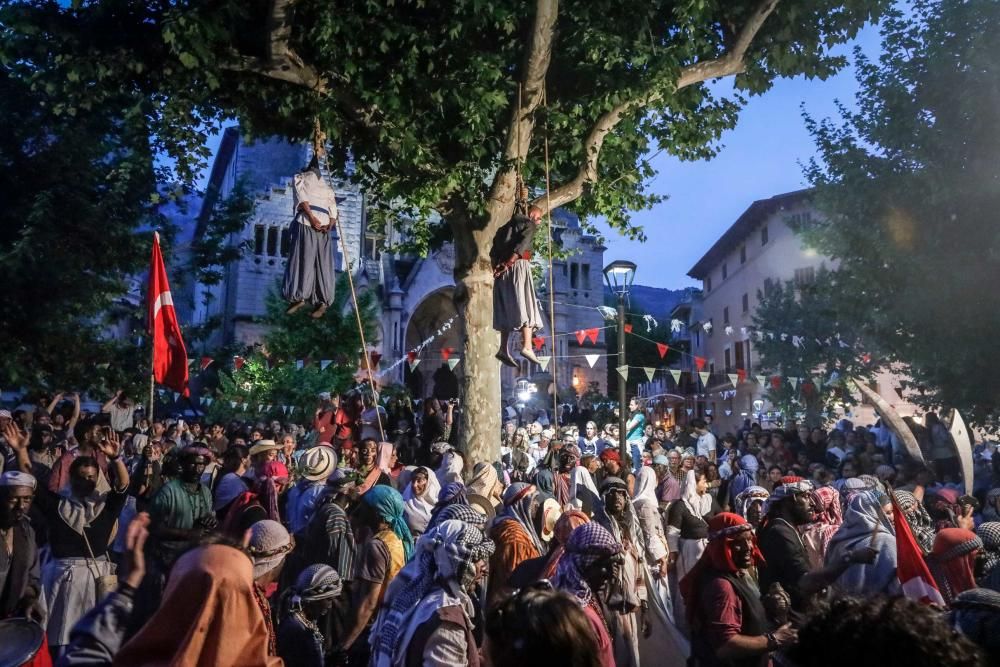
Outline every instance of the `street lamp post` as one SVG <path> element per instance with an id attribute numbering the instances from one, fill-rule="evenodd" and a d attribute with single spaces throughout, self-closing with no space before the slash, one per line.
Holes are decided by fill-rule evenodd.
<path id="1" fill-rule="evenodd" d="M 625 336 L 625 326 L 626 304 L 629 292 L 637 267 L 635 263 L 625 260 L 615 260 L 604 268 L 603 273 L 608 286 L 617 298 L 617 308 L 618 316 L 617 333 L 618 345 L 617 366 L 627 366 Z M 619 443 L 620 451 L 625 452 L 626 423 L 628 419 L 626 397 L 626 376 L 619 373 L 618 382 L 619 424 Z"/>

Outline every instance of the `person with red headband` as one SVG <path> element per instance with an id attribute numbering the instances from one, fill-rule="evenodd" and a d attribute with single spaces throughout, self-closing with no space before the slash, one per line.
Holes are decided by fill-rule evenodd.
<path id="1" fill-rule="evenodd" d="M 755 569 L 764 562 L 751 524 L 737 514 L 722 512 L 708 522 L 708 544 L 703 554 L 694 567 L 679 583 L 686 606 L 687 618 L 691 631 L 691 652 L 700 667 L 742 666 L 751 667 L 770 664 L 770 659 L 762 660 L 763 656 L 796 642 L 796 631 L 787 623 L 772 632 L 768 632 L 768 621 L 756 580 Z"/>

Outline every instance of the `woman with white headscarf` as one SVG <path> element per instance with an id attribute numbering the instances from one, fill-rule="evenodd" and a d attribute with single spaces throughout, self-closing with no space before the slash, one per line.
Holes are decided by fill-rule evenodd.
<path id="1" fill-rule="evenodd" d="M 872 490 L 856 492 L 851 498 L 844 512 L 844 521 L 831 539 L 827 548 L 825 561 L 827 565 L 845 562 L 853 551 L 866 547 L 876 550 L 877 555 L 872 563 L 853 562 L 831 585 L 839 594 L 869 596 L 881 594 L 896 595 L 901 591 L 896 571 L 897 563 L 897 547 L 891 516 L 893 510 L 889 498 Z"/>
<path id="2" fill-rule="evenodd" d="M 449 448 L 444 454 L 440 465 L 435 473 L 440 486 L 442 488 L 453 482 L 464 482 L 462 475 L 464 466 L 464 460 L 461 454 Z"/>
<path id="3" fill-rule="evenodd" d="M 440 491 L 440 486 L 436 475 L 431 475 L 425 467 L 417 467 L 411 473 L 402 495 L 404 502 L 404 514 L 411 531 L 416 536 L 423 533 L 426 529 L 433 509 L 437 502 Z"/>
<path id="4" fill-rule="evenodd" d="M 705 473 L 701 471 L 688 470 L 683 486 L 681 501 L 673 503 L 669 511 L 667 524 L 667 539 L 670 552 L 668 564 L 672 577 L 672 586 L 684 578 L 699 560 L 707 545 L 708 531 L 708 521 L 718 510 L 713 505 L 713 497 L 707 493 L 708 485 Z M 681 597 L 678 593 L 675 597 L 675 617 L 681 623 L 686 615 Z"/>
<path id="5" fill-rule="evenodd" d="M 600 496 L 596 485 L 588 469 L 582 466 L 577 466 L 571 471 L 570 490 L 571 501 L 575 508 L 581 509 L 589 515 L 592 515 Z"/>

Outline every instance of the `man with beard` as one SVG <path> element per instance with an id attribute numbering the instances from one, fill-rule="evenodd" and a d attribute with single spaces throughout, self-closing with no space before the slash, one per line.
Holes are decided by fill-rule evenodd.
<path id="1" fill-rule="evenodd" d="M 0 619 L 12 616 L 36 615 L 37 604 L 41 590 L 39 555 L 34 532 L 27 517 L 34 495 L 37 483 L 33 476 L 19 471 L 9 470 L 0 475 L 0 535 L 4 548 L 0 550 Z"/>
<path id="2" fill-rule="evenodd" d="M 797 632 L 786 623 L 772 632 L 767 632 L 768 619 L 751 568 L 761 565 L 761 555 L 756 543 L 752 526 L 739 515 L 721 512 L 709 521 L 708 546 L 695 566 L 679 583 L 686 605 L 687 620 L 692 631 L 691 656 L 703 667 L 729 666 L 734 667 L 754 667 L 770 662 L 761 659 L 774 650 L 794 643 Z"/>
<path id="3" fill-rule="evenodd" d="M 799 532 L 799 527 L 812 522 L 811 483 L 800 478 L 786 477 L 775 488 L 768 501 L 768 507 L 759 536 L 760 547 L 765 562 L 760 571 L 759 583 L 762 590 L 769 590 L 773 583 L 778 582 L 790 594 L 793 620 L 800 619 L 810 597 L 831 584 L 852 564 L 872 564 L 878 553 L 869 547 L 859 547 L 847 553 L 841 560 L 816 571 L 811 571 L 807 552 Z"/>
<path id="4" fill-rule="evenodd" d="M 212 509 L 212 496 L 208 487 L 199 482 L 210 456 L 209 451 L 201 447 L 190 447 L 182 450 L 179 455 L 180 475 L 163 486 L 152 499 L 150 507 L 152 535 L 156 538 L 156 553 L 166 571 L 180 553 L 198 542 L 206 531 L 213 530 L 218 524 Z"/>

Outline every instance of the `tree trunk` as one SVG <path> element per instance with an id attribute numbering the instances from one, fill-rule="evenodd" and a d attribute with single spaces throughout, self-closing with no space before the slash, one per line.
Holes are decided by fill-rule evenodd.
<path id="1" fill-rule="evenodd" d="M 499 346 L 500 336 L 493 328 L 493 278 L 489 255 L 493 237 L 498 229 L 511 218 L 515 201 L 515 174 L 511 171 L 496 175 L 492 196 L 488 204 L 488 215 L 474 221 L 456 211 L 446 218 L 454 234 L 456 253 L 454 275 L 456 286 L 454 302 L 462 321 L 462 378 L 461 382 L 462 414 L 459 444 L 466 457 L 466 468 L 470 469 L 478 462 L 496 462 L 500 456 L 501 413 L 500 363 L 494 356 Z"/>

